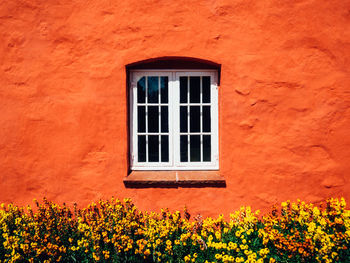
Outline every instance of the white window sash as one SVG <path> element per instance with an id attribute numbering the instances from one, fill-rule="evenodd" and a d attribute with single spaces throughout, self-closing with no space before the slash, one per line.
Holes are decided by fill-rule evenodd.
<path id="1" fill-rule="evenodd" d="M 135 70 L 130 72 L 130 139 L 130 166 L 131 170 L 219 170 L 218 145 L 218 98 L 217 71 L 213 70 Z M 169 148 L 169 163 L 161 163 L 161 151 L 159 151 L 159 158 L 160 162 L 138 162 L 137 153 L 138 153 L 137 134 L 137 82 L 143 77 L 149 76 L 168 76 L 168 104 Z M 211 112 L 211 162 L 180 162 L 180 102 L 180 76 L 210 76 L 211 84 L 210 83 L 211 101 L 206 105 L 210 106 Z M 188 146 L 188 160 L 190 160 L 190 149 Z M 203 148 L 201 143 L 201 156 L 203 156 Z M 188 124 L 188 134 L 192 134 L 189 131 L 190 127 Z M 148 154 L 146 146 L 146 156 Z M 188 105 L 191 105 L 188 100 Z M 149 134 L 146 131 L 145 135 Z M 203 137 L 201 134 L 201 141 Z M 202 122 L 201 127 L 202 130 Z"/>

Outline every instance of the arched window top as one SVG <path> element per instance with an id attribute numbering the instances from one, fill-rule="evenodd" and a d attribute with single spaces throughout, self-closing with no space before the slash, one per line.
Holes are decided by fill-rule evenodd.
<path id="1" fill-rule="evenodd" d="M 161 57 L 148 59 L 128 64 L 126 67 L 127 71 L 131 70 L 142 69 L 206 69 L 217 70 L 218 74 L 218 82 L 220 83 L 221 64 L 216 63 L 211 61 L 197 58 L 189 57 L 168 56 L 164 57 Z"/>
<path id="2" fill-rule="evenodd" d="M 154 58 L 143 60 L 126 65 L 126 69 L 215 69 L 219 70 L 222 66 L 220 64 L 207 60 L 190 57 L 165 56 L 167 57 L 162 57 Z"/>

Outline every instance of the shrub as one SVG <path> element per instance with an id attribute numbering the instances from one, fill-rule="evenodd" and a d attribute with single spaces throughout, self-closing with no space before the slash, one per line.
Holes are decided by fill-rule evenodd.
<path id="1" fill-rule="evenodd" d="M 198 216 L 190 220 L 190 214 L 185 210 L 182 214 L 178 211 L 171 213 L 167 210 L 162 210 L 161 213 L 143 212 L 137 209 L 129 199 L 120 200 L 113 199 L 90 204 L 86 209 L 69 208 L 65 204 L 61 206 L 44 199 L 42 203 L 36 202 L 38 208 L 34 211 L 29 207 L 19 207 L 11 204 L 0 206 L 0 262 L 179 262 L 350 262 L 350 210 L 346 210 L 345 199 L 329 199 L 324 205 L 319 207 L 299 201 L 295 203 L 284 202 L 278 210 L 275 206 L 268 215 L 260 217 L 258 211 L 254 212 L 248 207 L 244 207 L 230 215 L 227 221 L 222 215 L 215 219 Z"/>

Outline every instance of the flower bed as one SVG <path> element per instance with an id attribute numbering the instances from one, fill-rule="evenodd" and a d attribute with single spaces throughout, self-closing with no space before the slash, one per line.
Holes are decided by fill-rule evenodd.
<path id="1" fill-rule="evenodd" d="M 230 215 L 230 220 L 225 220 L 222 215 L 215 219 L 198 216 L 190 220 L 190 214 L 185 210 L 182 214 L 178 211 L 171 213 L 164 209 L 160 214 L 139 211 L 133 204 L 130 199 L 101 201 L 97 204 L 93 203 L 84 209 L 70 208 L 64 205 L 60 206 L 44 199 L 35 212 L 29 207 L 23 208 L 11 204 L 6 207 L 2 205 L 0 211 L 0 262 L 110 262 L 350 262 L 350 210 L 346 210 L 345 200 L 331 199 L 319 207 L 299 201 L 296 203 L 284 202 L 279 209 L 273 207 L 272 212 L 262 217 L 248 207 L 242 208 Z"/>

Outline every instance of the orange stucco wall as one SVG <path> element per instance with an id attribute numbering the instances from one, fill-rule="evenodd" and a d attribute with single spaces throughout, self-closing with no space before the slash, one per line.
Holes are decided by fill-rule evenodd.
<path id="1" fill-rule="evenodd" d="M 194 213 L 209 215 L 226 214 L 242 205 L 252 205 L 256 209 L 264 209 L 276 202 L 300 198 L 306 201 L 316 202 L 326 198 L 344 196 L 350 201 L 350 6 L 347 0 L 324 1 L 304 0 L 287 1 L 279 0 L 200 0 L 195 1 L 137 0 L 110 1 L 62 0 L 57 1 L 37 0 L 1 1 L 0 9 L 0 202 L 31 203 L 33 198 L 45 197 L 60 202 L 86 204 L 99 198 L 120 197 L 131 197 L 140 209 L 157 210 L 162 207 L 181 209 L 185 205 Z M 222 65 L 219 93 L 220 173 L 226 180 L 227 188 L 126 189 L 122 181 L 127 174 L 127 95 L 125 65 L 136 61 L 163 56 L 186 56 L 210 60 Z"/>

